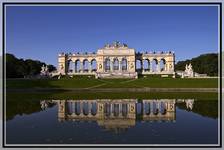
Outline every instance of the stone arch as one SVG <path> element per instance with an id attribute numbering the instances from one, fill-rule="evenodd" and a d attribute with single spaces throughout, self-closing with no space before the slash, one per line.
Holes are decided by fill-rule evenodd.
<path id="1" fill-rule="evenodd" d="M 119 69 L 119 62 L 118 58 L 114 58 L 113 63 L 113 69 L 114 71 L 118 71 Z"/>
<path id="2" fill-rule="evenodd" d="M 96 102 L 92 102 L 91 113 L 94 117 L 97 113 L 97 103 Z"/>
<path id="3" fill-rule="evenodd" d="M 65 103 L 67 104 L 67 113 L 68 115 L 72 115 L 73 111 L 74 112 L 73 108 L 73 104 L 74 103 L 70 102 Z"/>
<path id="4" fill-rule="evenodd" d="M 74 72 L 75 65 L 73 61 L 70 59 L 68 61 L 68 73 L 70 73 Z"/>
<path id="5" fill-rule="evenodd" d="M 166 61 L 163 57 L 160 61 L 160 65 L 159 63 L 160 67 L 161 72 L 162 71 L 166 71 Z"/>
<path id="6" fill-rule="evenodd" d="M 161 102 L 161 114 L 165 115 L 167 111 L 166 106 L 166 102 Z"/>
<path id="7" fill-rule="evenodd" d="M 144 59 L 143 62 L 143 67 L 144 71 L 149 71 L 150 69 L 150 63 L 149 59 Z"/>
<path id="8" fill-rule="evenodd" d="M 153 104 L 153 110 L 152 110 L 154 115 L 157 115 L 159 113 L 159 109 L 157 107 L 158 102 L 153 102 L 152 106 Z"/>
<path id="9" fill-rule="evenodd" d="M 142 71 L 142 60 L 138 59 L 136 61 L 136 70 L 138 71 Z"/>
<path id="10" fill-rule="evenodd" d="M 114 116 L 119 116 L 119 104 L 113 104 L 113 112 Z"/>
<path id="11" fill-rule="evenodd" d="M 121 63 L 122 71 L 126 71 L 127 69 L 127 59 L 126 58 L 122 58 Z"/>
<path id="12" fill-rule="evenodd" d="M 144 111 L 146 115 L 149 115 L 150 113 L 150 103 L 148 102 L 147 101 L 144 105 Z"/>
<path id="13" fill-rule="evenodd" d="M 151 69 L 152 72 L 157 72 L 158 70 L 158 65 L 157 67 L 158 63 L 158 61 L 155 57 L 154 59 L 152 59 L 151 63 L 151 67 L 152 71 Z"/>
<path id="14" fill-rule="evenodd" d="M 82 110 L 83 108 L 83 113 L 84 115 L 88 115 L 89 113 L 89 107 L 88 102 L 83 102 L 82 108 L 83 106 Z"/>
<path id="15" fill-rule="evenodd" d="M 89 63 L 88 59 L 84 59 L 83 62 L 83 70 L 84 72 L 88 72 L 89 68 Z"/>
<path id="16" fill-rule="evenodd" d="M 136 103 L 136 111 L 137 115 L 141 115 L 142 113 L 143 108 L 141 107 L 143 107 L 141 102 L 137 102 L 139 103 Z"/>
<path id="17" fill-rule="evenodd" d="M 97 70 L 97 62 L 95 58 L 91 60 L 91 71 L 96 72 Z"/>
<path id="18" fill-rule="evenodd" d="M 106 58 L 104 63 L 105 65 L 105 70 L 106 72 L 110 71 L 110 59 L 108 58 Z"/>
<path id="19" fill-rule="evenodd" d="M 76 115 L 80 115 L 81 113 L 80 102 L 75 102 L 75 113 Z"/>
<path id="20" fill-rule="evenodd" d="M 126 104 L 122 104 L 122 109 L 121 107 L 122 111 L 122 116 L 125 117 L 127 116 L 128 112 L 128 104 L 124 103 Z"/>
<path id="21" fill-rule="evenodd" d="M 104 112 L 107 117 L 111 115 L 111 105 L 109 103 L 105 103 L 104 107 L 104 109 L 105 107 Z"/>
<path id="22" fill-rule="evenodd" d="M 75 70 L 76 74 L 78 72 L 80 72 L 81 68 L 81 62 L 78 58 L 76 61 L 75 59 Z"/>

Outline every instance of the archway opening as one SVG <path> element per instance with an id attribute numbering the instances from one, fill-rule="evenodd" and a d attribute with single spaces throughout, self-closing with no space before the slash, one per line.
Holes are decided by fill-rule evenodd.
<path id="1" fill-rule="evenodd" d="M 136 61 L 136 71 L 138 72 L 142 71 L 142 61 L 138 59 Z"/>
<path id="2" fill-rule="evenodd" d="M 75 102 L 75 113 L 76 115 L 80 115 L 81 111 L 80 104 L 80 102 Z"/>
<path id="3" fill-rule="evenodd" d="M 89 68 L 87 67 L 89 67 L 89 63 L 87 59 L 83 60 L 83 70 L 84 72 L 88 72 Z"/>
<path id="4" fill-rule="evenodd" d="M 127 69 L 127 60 L 128 59 L 124 58 L 122 60 L 122 71 L 126 71 Z"/>
<path id="5" fill-rule="evenodd" d="M 80 60 L 76 60 L 75 63 L 75 71 L 76 73 L 80 72 L 81 68 L 81 65 Z"/>
<path id="6" fill-rule="evenodd" d="M 166 63 L 165 59 L 161 59 L 160 62 L 160 70 L 162 71 L 166 71 L 165 67 Z"/>
<path id="7" fill-rule="evenodd" d="M 90 71 L 95 72 L 97 71 L 97 62 L 94 58 L 91 62 L 91 68 L 92 70 Z"/>
<path id="8" fill-rule="evenodd" d="M 94 102 L 93 101 L 91 109 L 91 113 L 94 117 L 97 113 L 97 104 L 98 103 Z"/>
<path id="9" fill-rule="evenodd" d="M 122 104 L 122 116 L 126 117 L 128 113 L 128 105 L 126 104 Z"/>
<path id="10" fill-rule="evenodd" d="M 114 116 L 119 116 L 119 104 L 113 104 L 114 110 L 113 108 L 114 113 L 113 111 Z"/>
<path id="11" fill-rule="evenodd" d="M 88 115 L 89 113 L 89 109 L 88 102 L 83 102 L 83 113 L 84 115 Z"/>
<path id="12" fill-rule="evenodd" d="M 144 111 L 146 115 L 149 115 L 150 113 L 150 104 L 151 103 L 148 102 L 144 103 Z"/>
<path id="13" fill-rule="evenodd" d="M 105 103 L 104 108 L 105 106 L 105 108 L 104 112 L 107 117 L 109 117 L 111 114 L 111 105 L 109 103 Z"/>
<path id="14" fill-rule="evenodd" d="M 161 114 L 165 115 L 167 111 L 166 107 L 166 103 L 165 102 L 161 102 Z"/>
<path id="15" fill-rule="evenodd" d="M 152 106 L 153 104 L 153 110 L 152 110 L 154 115 L 157 115 L 159 112 L 159 108 L 156 106 L 158 106 L 158 102 L 153 102 Z"/>
<path id="16" fill-rule="evenodd" d="M 145 72 L 146 70 L 146 72 L 150 70 L 150 61 L 148 59 L 144 59 L 143 62 L 143 68 Z"/>
<path id="17" fill-rule="evenodd" d="M 115 71 L 119 70 L 119 60 L 116 58 L 115 57 L 113 64 L 113 70 Z"/>
<path id="18" fill-rule="evenodd" d="M 158 70 L 158 65 L 157 67 L 158 63 L 158 60 L 157 59 L 153 59 L 151 64 L 152 66 L 152 72 L 157 72 Z"/>
<path id="19" fill-rule="evenodd" d="M 74 112 L 73 108 L 73 104 L 74 103 L 70 102 L 65 103 L 67 104 L 67 114 L 70 115 Z"/>
<path id="20" fill-rule="evenodd" d="M 105 70 L 106 72 L 110 71 L 110 60 L 111 59 L 107 58 L 105 60 Z"/>
<path id="21" fill-rule="evenodd" d="M 72 73 L 73 72 L 75 67 L 73 61 L 72 60 L 68 60 L 68 73 Z"/>

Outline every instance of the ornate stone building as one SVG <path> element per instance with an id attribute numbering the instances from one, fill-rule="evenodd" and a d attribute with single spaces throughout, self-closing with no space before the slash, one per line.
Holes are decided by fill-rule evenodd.
<path id="1" fill-rule="evenodd" d="M 94 75 L 98 78 L 117 78 L 115 77 L 122 78 L 137 78 L 139 74 L 159 74 L 163 75 L 164 74 L 168 75 L 174 73 L 175 55 L 172 51 L 166 52 L 154 52 L 136 53 L 135 49 L 129 47 L 125 44 L 120 44 L 119 42 L 115 42 L 112 44 L 106 44 L 103 48 L 99 49 L 96 53 L 73 53 L 75 54 L 70 53 L 68 54 L 62 53 L 58 55 L 58 73 L 65 75 L 65 74 L 72 75 Z"/>
<path id="2" fill-rule="evenodd" d="M 175 106 L 176 100 L 174 99 L 162 99 L 158 100 L 148 99 L 141 100 L 133 99 L 97 99 L 95 100 L 53 100 L 51 101 L 57 103 L 58 107 L 58 121 L 68 121 L 66 120 L 73 121 L 95 121 L 100 126 L 108 130 L 112 130 L 116 132 L 119 131 L 128 129 L 136 124 L 136 120 L 147 121 L 168 121 L 172 122 L 176 120 L 176 110 Z"/>

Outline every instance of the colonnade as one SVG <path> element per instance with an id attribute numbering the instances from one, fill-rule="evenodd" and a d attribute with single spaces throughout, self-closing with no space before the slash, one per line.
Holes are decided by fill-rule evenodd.
<path id="1" fill-rule="evenodd" d="M 104 117 L 109 118 L 135 118 L 136 115 L 155 115 L 153 116 L 160 115 L 166 115 L 167 112 L 174 112 L 175 110 L 175 100 L 143 100 L 140 102 L 137 100 L 131 100 L 127 101 L 123 100 L 125 102 L 120 101 L 102 100 L 62 100 L 64 101 L 59 101 L 58 106 L 59 104 L 59 114 L 61 118 L 68 116 L 79 118 L 81 117 L 96 118 L 100 117 L 100 118 Z"/>
<path id="2" fill-rule="evenodd" d="M 86 60 L 88 59 L 82 60 L 78 60 L 80 59 L 74 61 L 74 62 L 71 60 L 68 61 L 68 73 L 89 73 L 96 72 L 97 70 L 97 61 L 94 59 L 90 61 Z"/>
<path id="3" fill-rule="evenodd" d="M 139 72 L 144 72 L 142 73 L 148 72 L 152 72 L 150 73 L 155 72 L 155 73 L 162 72 L 170 72 L 174 70 L 172 62 L 168 62 L 164 59 L 159 59 L 161 60 L 155 59 L 150 60 L 148 59 L 137 59 L 136 62 L 136 70 Z"/>
<path id="4" fill-rule="evenodd" d="M 122 71 L 127 71 L 128 69 L 128 64 L 127 59 L 124 58 L 120 59 L 116 58 L 112 59 L 108 57 L 108 59 L 107 57 L 104 61 L 104 71 L 107 72 L 112 72 L 116 71 L 114 72 L 119 71 L 119 72 Z"/>

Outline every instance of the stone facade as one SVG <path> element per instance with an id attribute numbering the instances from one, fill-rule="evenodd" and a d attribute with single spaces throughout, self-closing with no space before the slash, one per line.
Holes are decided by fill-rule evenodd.
<path id="1" fill-rule="evenodd" d="M 65 74 L 72 75 L 94 75 L 98 78 L 128 78 L 137 78 L 139 74 L 173 74 L 174 72 L 175 55 L 172 51 L 166 52 L 156 52 L 136 53 L 135 49 L 129 47 L 125 44 L 121 44 L 118 42 L 111 44 L 111 45 L 107 44 L 102 48 L 95 53 L 87 53 L 83 54 L 79 53 L 72 54 L 70 53 L 68 54 L 62 53 L 58 55 L 58 73 L 65 75 Z"/>
<path id="2" fill-rule="evenodd" d="M 60 122 L 68 120 L 71 121 L 96 121 L 98 125 L 106 129 L 111 130 L 126 129 L 132 127 L 130 126 L 135 126 L 137 120 L 141 119 L 141 121 L 169 121 L 173 122 L 176 118 L 176 110 L 175 106 L 176 100 L 174 99 L 159 99 L 161 100 L 145 99 L 141 101 L 135 99 L 98 99 L 94 100 L 51 100 L 58 105 L 58 121 Z"/>

